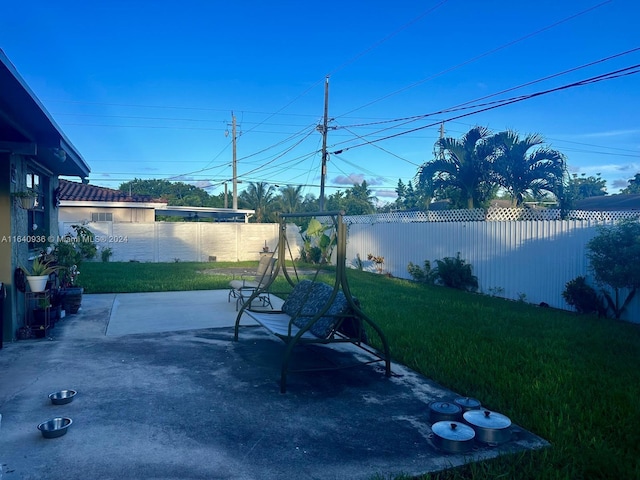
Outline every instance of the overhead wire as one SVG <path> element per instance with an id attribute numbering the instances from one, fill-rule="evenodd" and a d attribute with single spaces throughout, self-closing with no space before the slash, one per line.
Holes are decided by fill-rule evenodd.
<path id="1" fill-rule="evenodd" d="M 413 88 L 426 82 L 462 67 L 523 41 L 583 15 L 614 1 L 612 0 L 605 0 L 605 1 L 562 19 L 510 42 L 504 44 L 444 70 L 413 83 L 407 86 L 376 99 L 349 111 L 342 115 L 335 117 L 338 118 L 370 106 L 381 101 Z"/>
<path id="2" fill-rule="evenodd" d="M 639 73 L 640 64 L 634 65 L 596 76 L 576 82 L 534 93 L 506 99 L 486 104 L 483 108 L 446 119 L 447 122 L 497 108 L 526 100 L 551 93 L 567 89 L 622 77 Z M 436 122 L 430 124 L 418 127 L 402 132 L 390 135 L 341 149 L 340 151 L 348 150 L 390 139 L 435 126 L 442 122 Z"/>

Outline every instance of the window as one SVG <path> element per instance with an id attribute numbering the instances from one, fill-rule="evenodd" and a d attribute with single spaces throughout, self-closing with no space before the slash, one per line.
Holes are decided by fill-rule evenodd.
<path id="1" fill-rule="evenodd" d="M 92 213 L 92 222 L 113 222 L 113 215 L 112 213 L 104 212 L 98 212 L 96 213 Z"/>
<path id="2" fill-rule="evenodd" d="M 49 237 L 49 232 L 48 211 L 45 192 L 46 192 L 45 186 L 40 174 L 32 170 L 28 170 L 26 177 L 26 187 L 31 190 L 37 193 L 35 207 L 28 211 L 28 226 L 27 230 L 29 239 L 28 244 L 30 249 L 42 247 L 42 245 L 38 245 L 34 240 Z"/>

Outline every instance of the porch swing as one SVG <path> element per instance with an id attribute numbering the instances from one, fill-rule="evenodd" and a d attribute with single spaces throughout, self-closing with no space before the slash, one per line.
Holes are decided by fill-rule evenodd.
<path id="1" fill-rule="evenodd" d="M 235 321 L 234 341 L 238 341 L 241 319 L 245 316 L 255 321 L 285 343 L 281 366 L 280 391 L 285 394 L 288 373 L 346 368 L 339 366 L 297 370 L 290 368 L 294 347 L 317 344 L 349 343 L 367 352 L 368 356 L 358 356 L 357 365 L 385 362 L 385 376 L 391 376 L 390 352 L 387 340 L 379 326 L 364 313 L 350 291 L 346 273 L 346 250 L 347 228 L 343 218 L 344 212 L 307 213 L 281 214 L 276 264 L 270 280 L 254 291 L 249 299 L 242 304 Z M 301 280 L 293 261 L 293 276 L 289 273 L 286 260 L 288 254 L 292 261 L 293 256 L 287 235 L 287 219 L 309 217 L 319 219 L 328 224 L 336 243 L 335 264 L 335 275 L 332 285 L 318 281 L 321 265 L 317 267 L 312 280 Z M 252 301 L 269 292 L 274 281 L 280 271 L 293 289 L 288 295 L 280 310 L 252 309 Z M 381 352 L 368 345 L 366 325 L 378 338 L 382 347 Z"/>

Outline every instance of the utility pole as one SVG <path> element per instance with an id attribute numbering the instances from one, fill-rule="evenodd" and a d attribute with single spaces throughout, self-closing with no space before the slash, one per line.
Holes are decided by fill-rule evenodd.
<path id="1" fill-rule="evenodd" d="M 233 209 L 237 210 L 238 206 L 237 201 L 237 167 L 236 144 L 236 118 L 232 111 L 232 162 L 233 178 L 232 199 Z"/>
<path id="2" fill-rule="evenodd" d="M 323 137 L 322 148 L 321 182 L 320 187 L 319 210 L 324 212 L 325 188 L 325 179 L 327 171 L 326 162 L 327 164 L 327 143 L 328 121 L 328 106 L 329 84 L 329 76 L 327 76 L 325 80 L 324 103 L 324 115 L 322 129 L 321 133 Z"/>
<path id="3" fill-rule="evenodd" d="M 444 128 L 444 121 L 440 123 L 439 134 L 439 140 L 442 141 L 445 137 L 444 138 L 445 133 Z M 438 147 L 438 157 L 441 161 L 444 157 L 444 150 L 441 144 L 439 144 Z"/>

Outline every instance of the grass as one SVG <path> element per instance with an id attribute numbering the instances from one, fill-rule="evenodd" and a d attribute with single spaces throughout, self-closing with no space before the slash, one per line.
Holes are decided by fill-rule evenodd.
<path id="1" fill-rule="evenodd" d="M 516 423 L 551 442 L 551 448 L 504 457 L 422 477 L 437 480 L 464 479 L 581 479 L 602 478 L 623 479 L 640 478 L 640 327 L 636 325 L 597 318 L 439 287 L 423 285 L 352 269 L 349 273 L 350 289 L 359 299 L 366 313 L 380 325 L 389 341 L 394 359 L 461 394 L 478 398 L 487 407 L 505 414 Z M 213 265 L 196 263 L 150 264 L 86 263 L 83 267 L 82 280 L 87 292 L 181 290 L 226 287 L 230 276 L 197 273 Z M 214 264 L 219 267 L 239 264 Z"/>

